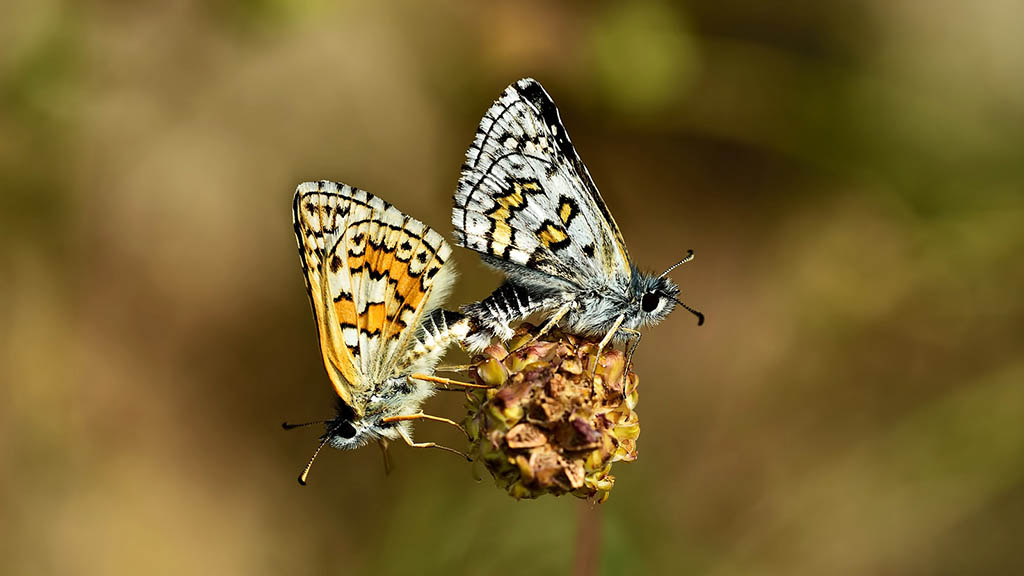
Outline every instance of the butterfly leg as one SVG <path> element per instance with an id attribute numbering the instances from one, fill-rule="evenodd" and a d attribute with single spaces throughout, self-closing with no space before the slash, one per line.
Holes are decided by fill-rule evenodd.
<path id="1" fill-rule="evenodd" d="M 448 365 L 438 366 L 434 368 L 435 373 L 436 372 L 463 373 L 467 372 L 467 371 L 474 366 L 470 364 L 466 364 L 462 365 Z"/>
<path id="2" fill-rule="evenodd" d="M 541 339 L 541 336 L 546 334 L 571 310 L 575 302 L 564 302 L 555 312 L 533 337 L 518 345 L 513 351 L 509 351 L 509 355 L 515 352 L 520 348 L 527 346 Z"/>
<path id="3" fill-rule="evenodd" d="M 410 447 L 419 448 L 436 448 L 457 454 L 463 457 L 468 461 L 472 461 L 472 459 L 467 455 L 455 449 L 432 442 L 422 442 L 418 443 L 413 441 L 406 431 L 401 428 L 398 428 L 399 433 L 402 438 Z"/>
<path id="4" fill-rule="evenodd" d="M 599 364 L 601 354 L 604 349 L 616 334 L 625 318 L 625 315 L 620 315 L 613 324 L 606 334 L 599 343 L 592 372 L 592 377 L 596 375 L 596 371 Z"/>
<path id="5" fill-rule="evenodd" d="M 626 360 L 626 366 L 628 371 L 632 357 L 639 345 L 642 335 L 640 331 L 627 328 L 620 328 L 620 330 L 635 338 L 629 345 Z"/>
<path id="6" fill-rule="evenodd" d="M 555 312 L 530 341 L 532 343 L 538 340 L 542 336 L 552 329 L 570 310 L 574 306 L 574 301 L 565 303 Z"/>
<path id="7" fill-rule="evenodd" d="M 388 423 L 402 421 L 425 420 L 434 421 L 448 424 L 455 427 L 468 436 L 465 429 L 461 425 L 454 421 L 446 418 L 426 414 L 421 412 L 415 414 L 403 415 L 388 417 L 381 420 L 384 423 Z"/>
<path id="8" fill-rule="evenodd" d="M 490 387 L 478 384 L 459 381 L 446 378 L 433 376 L 424 374 L 412 374 L 407 378 L 411 379 L 430 382 L 439 384 L 460 386 L 466 388 L 480 388 L 485 389 Z M 450 390 L 446 387 L 441 389 Z"/>

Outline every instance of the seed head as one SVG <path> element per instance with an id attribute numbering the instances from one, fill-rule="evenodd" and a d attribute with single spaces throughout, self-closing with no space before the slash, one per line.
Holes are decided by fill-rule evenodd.
<path id="1" fill-rule="evenodd" d="M 470 391 L 466 427 L 471 439 L 470 454 L 487 468 L 498 484 L 516 498 L 535 498 L 544 494 L 570 494 L 597 502 L 605 502 L 614 483 L 611 468 L 614 462 L 636 460 L 639 423 L 636 411 L 638 378 L 626 365 L 625 355 L 619 350 L 607 349 L 597 358 L 597 342 L 554 330 L 531 342 L 539 329 L 529 324 L 522 324 L 506 347 L 493 344 L 476 358 L 470 372 L 477 383 L 490 388 Z"/>

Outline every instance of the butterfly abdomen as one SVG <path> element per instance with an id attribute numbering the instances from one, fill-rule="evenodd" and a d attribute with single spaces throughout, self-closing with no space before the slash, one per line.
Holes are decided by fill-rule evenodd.
<path id="1" fill-rule="evenodd" d="M 497 337 L 503 341 L 511 337 L 513 331 L 510 324 L 550 305 L 550 299 L 542 295 L 532 294 L 526 288 L 506 282 L 483 300 L 463 307 L 462 310 L 473 322 L 472 330 L 464 342 L 469 349 L 474 351 L 483 349 L 489 344 L 492 338 Z"/>
<path id="2" fill-rule="evenodd" d="M 409 350 L 405 364 L 410 367 L 405 372 L 431 372 L 450 344 L 456 341 L 462 341 L 470 331 L 472 321 L 461 313 L 442 309 L 435 309 L 422 321 Z"/>

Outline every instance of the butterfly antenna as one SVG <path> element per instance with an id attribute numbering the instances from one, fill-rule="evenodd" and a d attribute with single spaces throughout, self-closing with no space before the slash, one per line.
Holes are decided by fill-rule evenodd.
<path id="1" fill-rule="evenodd" d="M 695 255 L 693 250 L 691 249 L 685 257 L 667 269 L 664 273 L 659 276 L 659 278 L 663 278 L 676 268 L 683 264 L 687 263 L 693 259 Z M 693 312 L 693 310 L 690 311 Z"/>
<path id="2" fill-rule="evenodd" d="M 285 430 L 290 430 L 298 428 L 310 426 L 310 425 L 323 424 L 329 422 L 329 420 L 321 420 L 317 421 L 312 421 L 303 423 L 293 424 L 288 423 L 287 421 L 282 423 L 282 428 Z"/>
<path id="3" fill-rule="evenodd" d="M 704 314 L 689 306 L 681 301 L 677 298 L 673 297 L 672 299 L 679 305 L 691 313 L 695 315 L 698 319 L 698 326 L 703 325 L 705 319 Z"/>
<path id="4" fill-rule="evenodd" d="M 298 478 L 298 484 L 305 486 L 307 477 L 312 466 L 322 448 L 329 442 L 331 435 L 326 433 L 324 438 L 316 449 L 308 463 Z"/>

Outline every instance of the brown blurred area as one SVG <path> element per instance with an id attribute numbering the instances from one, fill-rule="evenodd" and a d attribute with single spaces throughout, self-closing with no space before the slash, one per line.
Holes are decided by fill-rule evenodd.
<path id="1" fill-rule="evenodd" d="M 1009 1 L 709 2 L 572 3 L 245 1 L 139 3 L 109 1 L 7 0 L 0 9 L 0 322 L 0 571 L 6 574 L 555 574 L 572 566 L 577 503 L 568 498 L 516 503 L 450 454 L 395 447 L 396 471 L 385 478 L 377 448 L 322 454 L 305 489 L 294 481 L 315 445 L 315 431 L 281 432 L 279 422 L 330 415 L 332 391 L 322 368 L 293 239 L 289 201 L 299 181 L 330 178 L 367 189 L 446 234 L 459 166 L 481 115 L 507 84 L 526 75 L 544 83 L 641 266 L 659 271 L 693 248 L 698 258 L 675 272 L 684 300 L 708 314 L 704 328 L 682 310 L 648 332 L 634 360 L 641 380 L 639 461 L 615 469 L 618 481 L 603 514 L 603 574 L 1007 574 L 1024 572 L 1024 265 L 1024 79 L 1021 4 Z M 482 297 L 500 281 L 470 251 L 456 250 L 461 279 L 450 305 Z M 456 393 L 429 401 L 430 412 L 456 417 L 462 408 Z M 430 423 L 417 426 L 417 438 L 458 443 L 454 432 Z"/>

